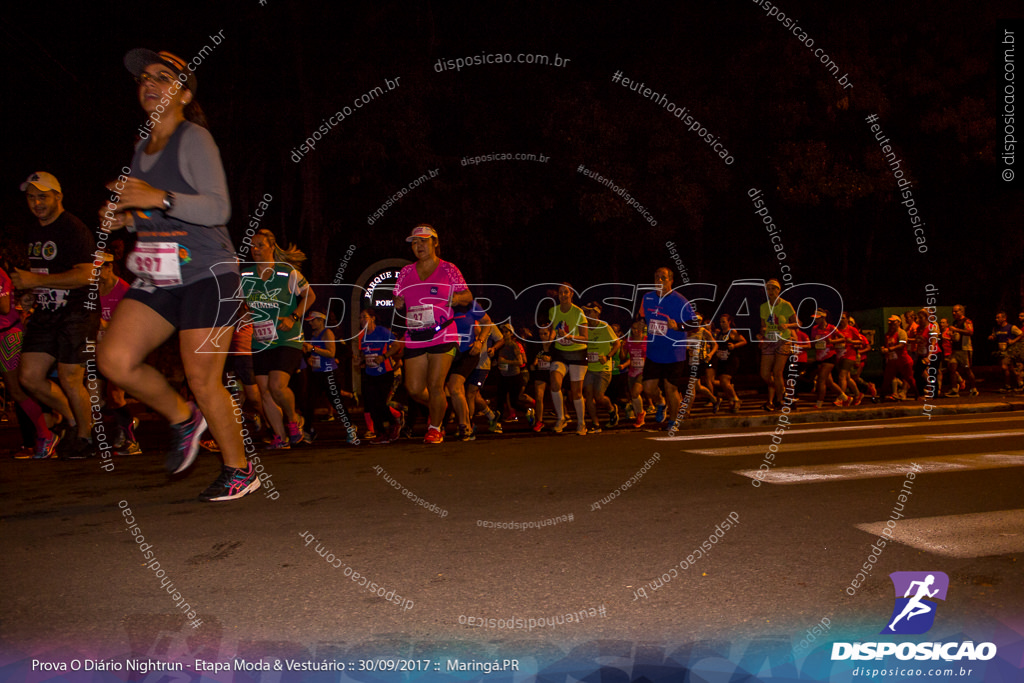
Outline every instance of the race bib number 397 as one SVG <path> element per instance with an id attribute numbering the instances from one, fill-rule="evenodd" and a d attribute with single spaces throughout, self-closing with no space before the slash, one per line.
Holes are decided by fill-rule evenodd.
<path id="1" fill-rule="evenodd" d="M 182 280 L 178 252 L 178 244 L 173 242 L 139 242 L 128 258 L 127 265 L 131 271 L 150 284 L 158 286 L 173 286 L 182 284 Z"/>

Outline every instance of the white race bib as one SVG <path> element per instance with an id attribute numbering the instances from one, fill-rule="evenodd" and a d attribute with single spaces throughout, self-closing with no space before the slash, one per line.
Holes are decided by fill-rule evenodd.
<path id="1" fill-rule="evenodd" d="M 718 351 L 716 355 L 717 355 L 718 359 L 723 361 L 728 359 L 729 355 L 729 351 L 725 350 L 722 350 Z"/>
<path id="2" fill-rule="evenodd" d="M 380 356 L 375 354 L 365 355 L 365 364 L 368 369 L 374 369 L 379 367 L 380 360 Z"/>
<path id="3" fill-rule="evenodd" d="M 644 363 L 645 359 L 642 357 L 632 357 L 631 360 L 631 367 L 641 369 L 644 367 Z"/>
<path id="4" fill-rule="evenodd" d="M 599 363 L 600 354 L 593 352 L 587 352 L 587 359 L 588 363 Z"/>
<path id="5" fill-rule="evenodd" d="M 173 286 L 182 284 L 179 258 L 178 253 L 178 244 L 173 242 L 139 242 L 127 260 L 128 268 L 143 280 L 153 285 L 160 286 Z"/>
<path id="6" fill-rule="evenodd" d="M 655 319 L 649 323 L 648 330 L 650 335 L 665 336 L 668 330 L 668 324 L 667 320 Z"/>
<path id="7" fill-rule="evenodd" d="M 542 359 L 538 359 L 538 370 L 549 370 L 550 366 L 550 360 Z"/>
<path id="8" fill-rule="evenodd" d="M 432 305 L 426 304 L 427 305 L 411 306 L 408 312 L 408 323 L 410 328 L 415 329 L 421 329 L 435 325 L 434 314 Z"/>
<path id="9" fill-rule="evenodd" d="M 277 339 L 277 329 L 274 320 L 264 320 L 253 323 L 253 339 L 258 342 L 265 343 L 271 343 Z"/>

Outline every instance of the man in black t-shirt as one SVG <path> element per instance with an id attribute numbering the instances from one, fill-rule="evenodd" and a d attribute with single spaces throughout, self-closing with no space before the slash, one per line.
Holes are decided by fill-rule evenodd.
<path id="1" fill-rule="evenodd" d="M 89 299 L 89 286 L 92 281 L 95 243 L 89 230 L 80 220 L 64 210 L 59 182 L 49 173 L 39 172 L 31 175 L 20 187 L 26 194 L 29 208 L 39 221 L 39 228 L 32 232 L 28 246 L 30 271 L 15 269 L 11 277 L 17 289 L 35 289 L 38 306 L 27 322 L 19 371 L 22 386 L 37 400 L 62 414 L 69 423 L 68 436 L 61 450 L 63 458 L 81 459 L 93 454 L 91 439 L 92 417 L 89 394 L 84 383 L 87 344 L 95 344 L 100 317 L 98 302 Z M 47 378 L 55 360 L 58 368 L 59 387 Z M 77 439 L 71 431 L 71 425 L 77 425 Z"/>

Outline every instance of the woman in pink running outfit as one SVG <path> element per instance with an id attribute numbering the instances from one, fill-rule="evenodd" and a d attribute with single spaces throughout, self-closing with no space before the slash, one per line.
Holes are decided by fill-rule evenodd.
<path id="1" fill-rule="evenodd" d="M 394 301 L 396 309 L 404 309 L 404 320 L 407 328 L 404 359 L 406 388 L 413 399 L 429 407 L 429 424 L 424 443 L 443 443 L 443 419 L 447 404 L 444 385 L 454 354 L 458 339 L 452 307 L 471 304 L 473 298 L 461 273 L 455 265 L 440 258 L 438 234 L 430 224 L 420 224 L 415 227 L 406 241 L 411 243 L 417 261 L 402 268 L 396 283 Z"/>

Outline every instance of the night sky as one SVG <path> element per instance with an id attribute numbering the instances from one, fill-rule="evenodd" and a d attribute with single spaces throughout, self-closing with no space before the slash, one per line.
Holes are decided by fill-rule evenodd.
<path id="1" fill-rule="evenodd" d="M 938 285 L 942 306 L 960 302 L 986 331 L 998 306 L 1016 318 L 1024 291 L 1021 183 L 1001 180 L 1003 61 L 1001 19 L 1021 15 L 1020 2 L 946 3 L 786 2 L 782 8 L 840 68 L 835 77 L 786 26 L 753 1 L 564 5 L 549 3 L 364 3 L 356 5 L 253 0 L 212 4 L 81 3 L 42 10 L 24 4 L 4 7 L 4 247 L 25 237 L 33 222 L 17 186 L 34 170 L 51 171 L 65 186 L 65 207 L 94 226 L 106 183 L 130 160 L 134 132 L 144 119 L 122 57 L 133 46 L 172 51 L 188 60 L 210 47 L 196 71 L 199 97 L 222 153 L 234 209 L 229 227 L 238 245 L 261 196 L 273 196 L 262 224 L 312 256 L 306 270 L 312 282 L 330 282 L 349 244 L 355 245 L 346 282 L 379 259 L 411 256 L 404 239 L 416 222 L 431 222 L 441 233 L 442 257 L 456 262 L 470 282 L 499 282 L 519 290 L 536 283 L 569 280 L 579 289 L 602 282 L 648 283 L 656 266 L 672 264 L 665 243 L 674 241 L 690 279 L 726 286 L 735 279 L 779 277 L 785 264 L 796 282 L 824 282 L 841 291 L 850 310 L 922 304 L 926 283 Z M 873 115 L 897 154 L 923 224 L 927 253 L 919 253 L 909 214 L 866 117 Z M 666 108 L 612 80 L 616 72 L 643 83 L 695 117 L 735 160 L 730 165 Z M 504 54 L 546 54 L 554 64 L 485 64 L 438 70 L 449 60 Z M 787 258 L 781 262 L 748 194 L 761 189 Z M 295 164 L 295 150 L 327 119 L 348 105 L 353 111 Z M 612 180 L 646 208 L 648 220 L 614 192 L 576 170 L 581 165 Z M 545 155 L 547 161 L 496 161 L 464 166 L 463 158 L 504 153 Z M 367 221 L 392 195 L 432 170 L 438 173 L 389 207 L 371 226 Z M 358 109 L 352 101 L 379 85 L 386 91 Z"/>

